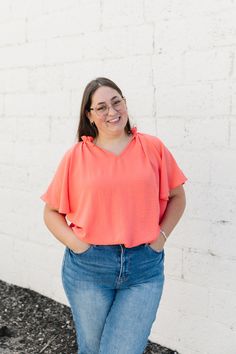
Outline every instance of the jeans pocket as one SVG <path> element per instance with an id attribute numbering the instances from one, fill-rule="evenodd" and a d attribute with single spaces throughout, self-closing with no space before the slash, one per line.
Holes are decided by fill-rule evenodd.
<path id="1" fill-rule="evenodd" d="M 156 250 L 149 245 L 151 244 L 147 244 L 147 248 L 152 252 L 156 254 L 162 254 L 164 252 L 164 248 L 161 250 Z"/>
<path id="2" fill-rule="evenodd" d="M 90 245 L 85 251 L 79 252 L 78 253 L 73 251 L 70 249 L 69 250 L 73 255 L 77 256 L 81 256 L 88 253 L 94 246 L 92 245 Z"/>

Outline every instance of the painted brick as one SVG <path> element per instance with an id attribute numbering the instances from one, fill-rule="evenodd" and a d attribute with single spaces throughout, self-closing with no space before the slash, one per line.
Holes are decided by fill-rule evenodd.
<path id="1" fill-rule="evenodd" d="M 170 310 L 176 311 L 176 304 L 178 304 L 178 311 L 186 315 L 198 315 L 203 317 L 207 317 L 208 313 L 208 290 L 204 287 L 199 286 L 188 283 L 181 280 L 173 279 L 168 279 L 165 285 L 165 293 L 162 300 L 162 306 Z"/>
<path id="2" fill-rule="evenodd" d="M 35 119 L 33 118 L 27 118 L 19 117 L 16 121 L 16 139 L 19 141 L 26 141 L 38 144 L 38 140 L 40 136 L 40 139 L 41 143 L 45 141 L 48 141 L 50 136 L 50 125 L 49 118 L 37 119 L 37 127 L 35 127 Z"/>
<path id="3" fill-rule="evenodd" d="M 14 152 L 15 150 L 15 146 L 14 142 L 12 142 L 8 140 L 9 141 L 4 142 L 0 141 L 0 151 L 4 152 L 0 154 L 0 164 L 12 165 L 15 160 Z M 1 124 L 1 119 L 0 122 Z"/>
<path id="4" fill-rule="evenodd" d="M 14 21 L 3 23 L 0 24 L 0 46 L 11 45 L 23 43 L 26 41 L 26 28 L 25 21 L 21 20 L 17 20 L 19 21 Z"/>
<path id="5" fill-rule="evenodd" d="M 236 306 L 235 299 L 236 293 L 232 291 L 229 291 L 212 289 L 209 293 L 209 319 L 215 321 L 215 320 L 222 324 L 224 324 L 228 326 L 234 331 L 236 330 L 236 325 L 235 321 L 236 315 Z"/>
<path id="6" fill-rule="evenodd" d="M 171 0 L 159 0 L 158 2 L 154 0 L 144 0 L 144 17 L 146 22 L 154 22 L 159 21 L 166 18 L 170 15 L 171 12 L 172 2 Z"/>
<path id="7" fill-rule="evenodd" d="M 172 248 L 167 246 L 165 249 L 165 273 L 166 273 L 168 277 L 170 277 L 174 279 L 181 279 L 182 273 L 182 250 L 177 248 Z"/>
<path id="8" fill-rule="evenodd" d="M 6 118 L 2 118 L 0 121 L 1 126 L 0 135 L 0 140 L 3 142 L 14 142 L 16 139 L 16 118 L 12 117 L 8 119 Z"/>
<path id="9" fill-rule="evenodd" d="M 35 42 L 30 43 L 26 43 L 21 45 L 14 46 L 0 47 L 0 68 L 14 68 L 18 67 L 27 66 L 43 65 L 45 62 L 46 51 L 44 42 Z"/>
<path id="10" fill-rule="evenodd" d="M 236 83 L 233 83 L 232 86 L 232 114 L 234 114 L 235 116 L 236 112 Z"/>
<path id="11" fill-rule="evenodd" d="M 187 249 L 184 251 L 183 264 L 183 278 L 188 282 L 201 286 L 205 286 L 209 288 L 217 288 L 219 289 L 233 291 L 236 285 L 235 278 L 236 264 L 236 260 L 223 259 L 220 257 L 213 254 L 207 253 L 202 253 L 194 252 L 191 250 Z"/>
<path id="12" fill-rule="evenodd" d="M 147 134 L 156 135 L 155 133 L 156 131 L 156 120 L 154 119 L 149 119 L 148 117 L 144 117 L 144 119 L 140 119 L 137 121 L 133 119 L 133 118 L 129 116 L 131 123 L 137 126 L 138 131 L 141 131 Z"/>
<path id="13" fill-rule="evenodd" d="M 18 92 L 16 93 L 27 91 L 29 87 L 28 84 L 28 71 L 27 69 L 23 69 L 17 68 L 18 69 L 0 70 L 0 81 L 1 83 L 0 88 L 0 92 L 5 93 L 11 93 Z"/>
<path id="14" fill-rule="evenodd" d="M 53 65 L 51 66 L 45 66 L 37 67 L 29 69 L 28 78 L 28 83 L 30 91 L 30 92 L 34 92 L 38 93 L 42 92 L 46 92 L 50 93 L 55 91 L 59 91 L 66 87 L 64 85 L 64 72 L 63 65 Z"/>
<path id="15" fill-rule="evenodd" d="M 47 41 L 46 48 L 46 62 L 48 63 L 67 62 L 81 60 L 85 58 L 88 59 L 100 59 L 101 57 L 105 58 L 122 57 L 133 55 L 144 55 L 151 54 L 153 50 L 152 43 L 152 36 L 153 28 L 149 24 L 144 26 L 136 26 L 118 29 L 110 29 L 106 31 L 101 31 L 79 35 L 75 37 L 58 38 Z M 92 43 L 92 50 L 88 51 L 88 43 Z"/>
<path id="16" fill-rule="evenodd" d="M 0 22 L 5 22 L 10 20 L 11 18 L 11 3 L 8 1 L 2 1 L 4 2 L 0 2 Z"/>
<path id="17" fill-rule="evenodd" d="M 88 31 L 95 31 L 99 30 L 100 24 L 100 6 L 99 2 L 93 1 L 82 1 L 75 7 L 66 9 L 62 12 L 54 12 L 35 18 L 33 18 L 27 22 L 27 36 L 30 41 L 34 41 L 56 37 L 62 37 L 85 33 Z M 91 16 L 91 13 L 95 13 L 97 14 L 92 21 L 87 19 Z"/>
<path id="18" fill-rule="evenodd" d="M 62 286 L 62 281 L 61 276 L 55 276 L 57 275 L 53 276 L 52 281 L 50 286 L 51 288 L 51 298 L 63 304 L 66 304 L 69 308 L 69 303 L 64 291 L 63 287 Z"/>
<path id="19" fill-rule="evenodd" d="M 236 78 L 236 50 L 234 50 L 232 54 L 232 66 L 231 73 L 230 73 L 233 79 L 235 80 Z"/>
<path id="20" fill-rule="evenodd" d="M 141 24 L 144 22 L 143 13 L 143 0 L 132 0 L 128 1 L 122 0 L 118 2 L 115 0 L 104 0 L 102 4 L 102 24 L 103 28 L 110 27 L 117 27 L 135 25 Z"/>
<path id="21" fill-rule="evenodd" d="M 46 249 L 50 248 L 54 248 L 58 249 L 59 244 L 57 240 L 50 232 L 47 228 L 43 221 L 43 209 L 45 204 L 43 201 L 39 200 L 37 202 L 37 206 L 40 211 L 37 216 L 37 218 L 33 218 L 33 219 L 28 228 L 27 239 L 29 243 L 33 243 L 40 244 L 40 246 L 46 248 Z M 43 192 L 43 187 L 42 190 Z"/>
<path id="22" fill-rule="evenodd" d="M 223 150 L 227 146 L 228 142 L 229 122 L 227 117 L 223 117 L 219 118 L 203 118 L 191 120 L 191 119 L 187 120 L 185 124 L 185 129 L 182 130 L 185 131 L 185 141 L 184 139 L 185 148 L 190 149 L 188 148 L 192 149 L 196 146 L 198 150 L 208 151 L 222 148 Z"/>
<path id="23" fill-rule="evenodd" d="M 219 220 L 211 224 L 211 230 L 212 240 L 209 249 L 212 253 L 220 256 L 223 258 L 230 258 L 235 260 L 236 259 L 235 254 L 236 240 L 234 236 L 236 232 L 236 228 L 232 221 Z"/>
<path id="24" fill-rule="evenodd" d="M 184 3 L 180 0 L 174 0 L 176 1 L 168 0 L 159 0 L 158 2 L 155 0 L 144 0 L 144 12 L 146 21 L 155 21 L 163 19 L 167 20 L 169 18 L 192 18 L 196 16 L 205 15 L 213 15 L 216 13 L 229 10 L 229 12 L 232 8 L 232 0 L 217 0 L 219 1 L 211 0 L 201 1 L 197 3 L 193 1 L 188 1 Z"/>
<path id="25" fill-rule="evenodd" d="M 86 56 L 86 51 L 87 45 L 84 35 L 77 35 L 76 37 L 72 37 L 49 39 L 46 42 L 46 57 L 45 62 L 48 64 L 53 65 L 57 63 L 61 63 L 80 60 L 84 59 Z"/>
<path id="26" fill-rule="evenodd" d="M 96 60 L 90 60 L 82 61 L 74 63 L 69 63 L 64 65 L 64 76 L 63 85 L 64 89 L 69 90 L 79 90 L 80 95 L 82 99 L 82 93 L 85 87 L 89 81 L 99 76 L 103 76 L 102 72 L 103 70 L 103 61 L 100 59 Z M 81 98 L 77 103 L 75 114 L 79 114 L 79 102 L 81 102 Z"/>
<path id="27" fill-rule="evenodd" d="M 186 52 L 184 56 L 184 81 L 198 81 L 219 80 L 223 80 L 228 78 L 230 74 L 232 67 L 232 61 L 233 59 L 232 52 L 228 49 L 223 50 L 222 48 L 217 48 L 219 49 L 214 49 L 202 51 L 194 51 Z"/>
<path id="28" fill-rule="evenodd" d="M 48 94 L 36 94 L 32 93 L 20 94 L 9 94 L 5 96 L 6 105 L 5 112 L 6 116 L 14 116 L 16 115 L 25 117 L 26 116 L 36 116 L 40 117 L 57 116 L 64 116 L 70 114 L 70 93 L 62 92 L 61 91 Z"/>
<path id="29" fill-rule="evenodd" d="M 31 264 L 34 269 L 36 268 L 40 270 L 50 271 L 53 275 L 58 273 L 60 268 L 61 260 L 61 251 L 62 247 L 58 245 L 57 247 L 49 247 L 45 248 L 45 246 L 31 242 L 31 243 L 19 239 L 15 241 L 13 253 L 14 258 L 17 263 L 23 264 L 27 267 L 30 267 Z M 20 251 L 24 248 L 24 253 Z"/>
<path id="30" fill-rule="evenodd" d="M 29 18 L 34 17 L 34 18 L 43 14 L 43 6 L 44 0 L 38 0 L 32 4 L 32 2 L 27 0 L 12 0 L 11 3 L 11 19 L 22 19 L 22 18 L 27 20 Z"/>
<path id="31" fill-rule="evenodd" d="M 232 119 L 231 121 L 230 119 L 229 126 L 229 142 L 230 146 L 232 149 L 236 149 L 236 138 L 235 140 L 236 134 L 236 119 Z"/>
<path id="32" fill-rule="evenodd" d="M 129 102 L 128 112 L 133 116 L 138 119 L 139 118 L 143 119 L 143 116 L 147 116 L 152 117 L 154 108 L 154 100 L 153 87 L 148 87 L 144 89 L 146 90 L 140 90 L 139 88 L 127 89 L 127 95 L 126 93 L 127 102 Z"/>
<path id="33" fill-rule="evenodd" d="M 165 51 L 176 49 L 182 52 L 191 49 L 203 50 L 213 48 L 217 46 L 231 46 L 235 44 L 235 23 L 234 19 L 236 11 L 235 3 L 223 12 L 218 11 L 211 15 L 207 14 L 183 17 L 177 17 L 167 14 L 161 19 L 154 19 L 156 31 L 155 40 L 156 44 L 156 51 L 165 49 Z M 192 7 L 192 2 L 190 2 Z"/>
<path id="34" fill-rule="evenodd" d="M 129 89 L 133 88 L 133 81 L 137 82 L 135 86 L 140 88 L 140 90 L 148 86 L 152 86 L 152 66 L 151 64 L 152 60 L 150 56 L 146 55 L 133 55 L 133 56 L 115 59 L 107 59 L 103 60 L 103 64 L 102 71 L 103 75 L 110 77 L 114 77 L 114 81 L 117 82 L 122 89 L 124 95 L 126 95 L 126 91 L 129 87 Z M 129 73 L 129 75 L 125 75 L 121 76 L 121 73 L 126 71 L 126 69 Z M 146 93 L 143 91 L 143 95 Z"/>
<path id="35" fill-rule="evenodd" d="M 210 220 L 219 222 L 228 222 L 234 220 L 236 201 L 236 193 L 235 188 L 233 189 L 229 187 L 225 187 L 223 183 L 218 183 L 220 184 L 215 185 L 211 184 L 210 186 L 209 184 L 208 192 L 209 192 L 208 196 L 210 200 L 210 215 L 209 213 Z M 217 185 L 217 193 L 215 193 L 216 189 Z"/>
<path id="36" fill-rule="evenodd" d="M 185 143 L 187 135 L 187 132 L 185 128 L 186 122 L 186 120 L 178 117 L 170 117 L 172 118 L 167 117 L 163 118 L 157 117 L 157 135 L 169 149 L 178 148 L 182 148 Z M 158 103 L 157 101 L 157 105 L 158 107 Z"/>
<path id="37" fill-rule="evenodd" d="M 35 204 L 34 195 L 33 191 L 23 190 L 13 190 L 14 192 L 14 203 L 12 206 L 12 212 L 18 213 L 21 215 L 27 215 L 27 214 L 31 208 L 35 208 Z"/>
<path id="38" fill-rule="evenodd" d="M 36 101 L 38 97 L 36 95 L 29 93 L 25 93 L 27 94 L 7 94 L 5 97 L 5 103 L 6 101 L 5 108 L 5 115 L 8 116 L 33 116 L 36 112 Z"/>
<path id="39" fill-rule="evenodd" d="M 70 8 L 74 8 L 78 3 L 78 1 L 76 0 L 66 0 L 68 1 L 62 0 L 49 0 L 51 1 L 46 0 L 42 0 L 43 10 L 46 13 L 54 13 L 58 11 L 63 11 Z M 80 3 L 85 2 L 84 0 L 82 1 L 80 1 Z"/>
<path id="40" fill-rule="evenodd" d="M 163 52 L 163 50 L 158 51 L 160 52 L 152 56 L 153 75 L 155 84 L 158 92 L 160 84 L 170 83 L 171 85 L 175 84 L 181 84 L 184 79 L 184 55 L 179 50 L 167 53 Z"/>
<path id="41" fill-rule="evenodd" d="M 30 268 L 25 268 L 26 271 L 27 269 L 27 283 L 26 287 L 31 287 L 36 291 L 41 294 L 47 296 L 47 290 L 45 289 L 50 289 L 52 292 L 52 279 L 53 275 L 52 274 L 49 278 L 48 276 L 49 270 L 33 268 L 34 267 Z M 37 277 L 35 277 L 35 273 L 37 272 Z"/>
<path id="42" fill-rule="evenodd" d="M 156 341 L 162 345 L 165 343 L 169 343 L 168 349 L 169 348 L 173 350 L 178 350 L 185 354 L 193 352 L 191 351 L 183 351 L 183 346 L 185 342 L 185 338 L 182 337 L 181 333 L 189 333 L 187 326 L 187 320 L 188 316 L 176 310 L 171 309 L 164 306 L 161 302 L 157 317 L 157 321 L 155 321 L 152 328 L 151 337 L 150 335 L 151 340 Z M 195 344 L 192 349 L 194 350 L 196 349 Z M 168 328 L 168 331 L 165 331 L 165 328 Z M 190 337 L 193 338 L 193 333 Z M 165 287 L 164 289 L 164 296 L 165 294 Z M 183 327 L 185 323 L 186 327 Z"/>
<path id="43" fill-rule="evenodd" d="M 83 89 L 78 90 L 74 91 L 76 90 L 71 91 L 71 114 L 74 120 L 75 118 L 79 119 L 80 109 L 80 103 L 82 99 L 82 94 L 85 87 L 85 84 L 83 88 Z M 75 131 L 74 133 L 76 133 Z"/>
<path id="44" fill-rule="evenodd" d="M 197 183 L 192 181 L 188 184 L 188 193 L 191 197 L 191 203 L 188 203 L 186 217 L 192 218 L 196 218 L 202 220 L 209 220 L 211 214 L 211 210 L 213 202 L 210 198 L 209 185 L 203 181 L 201 183 Z M 214 213 L 213 210 L 212 213 Z"/>
<path id="45" fill-rule="evenodd" d="M 0 94 L 0 117 L 3 115 L 4 111 L 4 105 L 5 101 L 4 103 L 5 98 L 3 94 Z"/>
<path id="46" fill-rule="evenodd" d="M 106 31 L 100 32 L 97 38 L 97 47 L 95 47 L 90 55 L 93 57 L 100 57 L 102 56 L 106 58 L 116 57 L 120 58 L 132 55 L 145 55 L 152 54 L 153 50 L 152 38 L 153 30 L 153 26 L 149 25 L 144 25 L 142 26 L 135 26 L 127 27 L 116 29 L 110 29 Z M 94 37 L 94 34 L 89 34 L 90 38 Z M 93 40 L 96 41 L 96 36 Z"/>
<path id="47" fill-rule="evenodd" d="M 213 40 L 215 46 L 230 46 L 235 45 L 235 37 L 236 25 L 234 20 L 236 15 L 236 5 L 234 2 L 233 6 L 229 7 L 226 11 L 220 12 L 220 11 L 216 13 L 214 20 L 215 20 L 215 27 L 213 32 L 212 30 L 212 42 Z"/>
<path id="48" fill-rule="evenodd" d="M 157 91 L 156 98 L 157 102 L 159 102 L 158 107 L 158 115 L 164 116 L 165 115 L 174 116 L 178 115 L 183 116 L 198 116 L 202 117 L 206 116 L 230 114 L 231 107 L 230 100 L 230 88 L 228 84 L 215 82 L 212 84 L 203 82 L 205 83 L 197 83 L 189 85 L 173 86 L 175 85 L 160 85 Z"/>
<path id="49" fill-rule="evenodd" d="M 213 35 L 216 30 L 216 21 L 214 17 L 201 16 L 200 18 L 196 16 L 184 18 L 177 18 L 168 16 L 168 18 L 164 18 L 163 20 L 155 22 L 155 44 L 156 42 L 155 51 L 157 53 L 163 51 L 166 53 L 176 51 L 178 51 L 182 53 L 187 50 L 194 49 L 200 49 L 204 50 L 212 47 L 214 43 Z M 199 27 L 199 22 L 201 24 Z"/>
<path id="50" fill-rule="evenodd" d="M 9 188 L 13 186 L 13 178 L 14 168 L 13 166 L 9 166 L 5 165 L 7 166 L 1 166 L 0 173 L 0 187 L 2 188 L 6 187 Z"/>
<path id="51" fill-rule="evenodd" d="M 184 354 L 192 353 L 203 354 L 210 354 L 215 353 L 220 354 L 224 353 L 234 354 L 236 341 L 234 331 L 230 330 L 224 325 L 220 323 L 211 321 L 210 319 L 196 315 L 191 316 L 191 321 L 188 315 L 178 313 L 177 311 L 167 311 L 163 309 L 163 311 L 159 313 L 159 326 L 154 328 L 155 337 L 162 339 L 160 343 L 166 342 L 170 343 L 170 347 L 174 349 L 178 348 L 179 351 Z M 197 341 L 195 340 L 196 330 L 198 339 Z M 169 330 L 165 332 L 165 328 L 169 328 Z M 213 331 L 214 335 L 208 335 Z M 183 338 L 182 333 L 186 333 Z"/>
<path id="52" fill-rule="evenodd" d="M 197 250 L 202 253 L 206 250 L 210 249 L 212 242 L 211 226 L 208 220 L 197 219 L 185 217 L 185 220 L 180 221 L 176 227 L 171 234 L 168 240 L 168 246 L 172 247 L 176 247 L 184 249 L 184 248 L 188 249 Z M 188 208 L 188 200 L 187 202 L 187 210 Z M 187 211 L 184 212 L 187 214 Z"/>
<path id="53" fill-rule="evenodd" d="M 211 181 L 213 185 L 219 184 L 226 187 L 226 188 L 230 188 L 234 189 L 235 185 L 236 177 L 236 169 L 232 167 L 236 161 L 235 156 L 235 151 L 227 150 L 229 149 L 224 149 L 224 150 L 212 152 L 210 153 L 211 173 Z"/>
<path id="54" fill-rule="evenodd" d="M 13 240 L 23 240 L 27 241 L 28 237 L 29 223 L 27 219 L 22 218 L 22 215 L 18 213 L 14 213 L 16 212 L 11 210 L 10 211 L 6 211 L 4 214 L 4 219 L 0 219 L 0 232 L 8 236 L 12 237 Z M 27 211 L 30 212 L 30 210 Z"/>
<path id="55" fill-rule="evenodd" d="M 66 117 L 67 118 L 55 118 L 51 119 L 51 135 L 50 137 L 51 141 L 58 143 L 65 143 L 72 144 L 72 139 L 76 134 L 76 133 L 78 126 L 79 119 L 74 119 Z"/>
<path id="56" fill-rule="evenodd" d="M 195 183 L 199 183 L 203 182 L 207 184 L 208 183 L 210 183 L 211 179 L 211 169 L 210 158 L 206 158 L 206 155 L 204 150 L 200 150 L 200 152 L 197 148 L 195 151 L 191 151 L 188 147 L 188 151 L 186 151 L 184 145 L 183 148 L 173 150 L 173 153 L 178 154 L 175 158 L 176 160 L 178 156 L 178 158 L 180 167 L 185 173 L 188 178 L 190 183 L 194 182 Z M 190 165 L 189 161 L 193 162 Z M 200 166 L 201 168 L 198 167 Z"/>

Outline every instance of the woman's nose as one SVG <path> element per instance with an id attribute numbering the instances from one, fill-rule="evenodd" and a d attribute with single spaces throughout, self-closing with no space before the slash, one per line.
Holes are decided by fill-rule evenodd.
<path id="1" fill-rule="evenodd" d="M 114 112 L 117 113 L 117 110 L 112 106 L 114 105 L 111 105 L 107 107 L 108 111 L 108 115 L 114 115 Z"/>

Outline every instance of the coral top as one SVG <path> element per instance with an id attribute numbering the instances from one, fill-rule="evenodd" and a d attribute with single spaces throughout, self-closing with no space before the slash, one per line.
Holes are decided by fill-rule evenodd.
<path id="1" fill-rule="evenodd" d="M 95 145 L 91 136 L 82 136 L 82 141 L 75 144 L 65 153 L 47 190 L 40 198 L 60 213 L 65 214 L 74 232 L 79 239 L 87 243 L 101 245 L 123 244 L 127 247 L 133 247 L 143 243 L 151 243 L 158 237 L 160 229 L 159 225 L 167 205 L 170 190 L 184 183 L 187 179 L 178 166 L 173 156 L 160 139 L 154 136 L 138 132 L 135 126 L 132 130 L 132 139 L 125 148 L 118 156 Z"/>

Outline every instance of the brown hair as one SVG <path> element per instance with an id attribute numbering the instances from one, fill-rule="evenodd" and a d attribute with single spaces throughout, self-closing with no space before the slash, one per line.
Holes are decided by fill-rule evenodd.
<path id="1" fill-rule="evenodd" d="M 85 88 L 82 99 L 81 107 L 80 112 L 80 118 L 79 125 L 78 127 L 76 136 L 78 141 L 82 141 L 81 136 L 85 135 L 87 136 L 91 136 L 95 138 L 98 134 L 98 130 L 96 126 L 96 125 L 90 123 L 90 122 L 86 114 L 86 111 L 90 111 L 90 109 L 92 98 L 93 95 L 98 88 L 102 86 L 106 86 L 110 87 L 114 89 L 124 98 L 124 97 L 121 90 L 114 82 L 107 78 L 101 77 L 99 77 L 89 82 Z M 129 117 L 126 125 L 125 128 L 126 134 L 130 134 L 131 130 L 131 126 L 130 124 Z"/>

